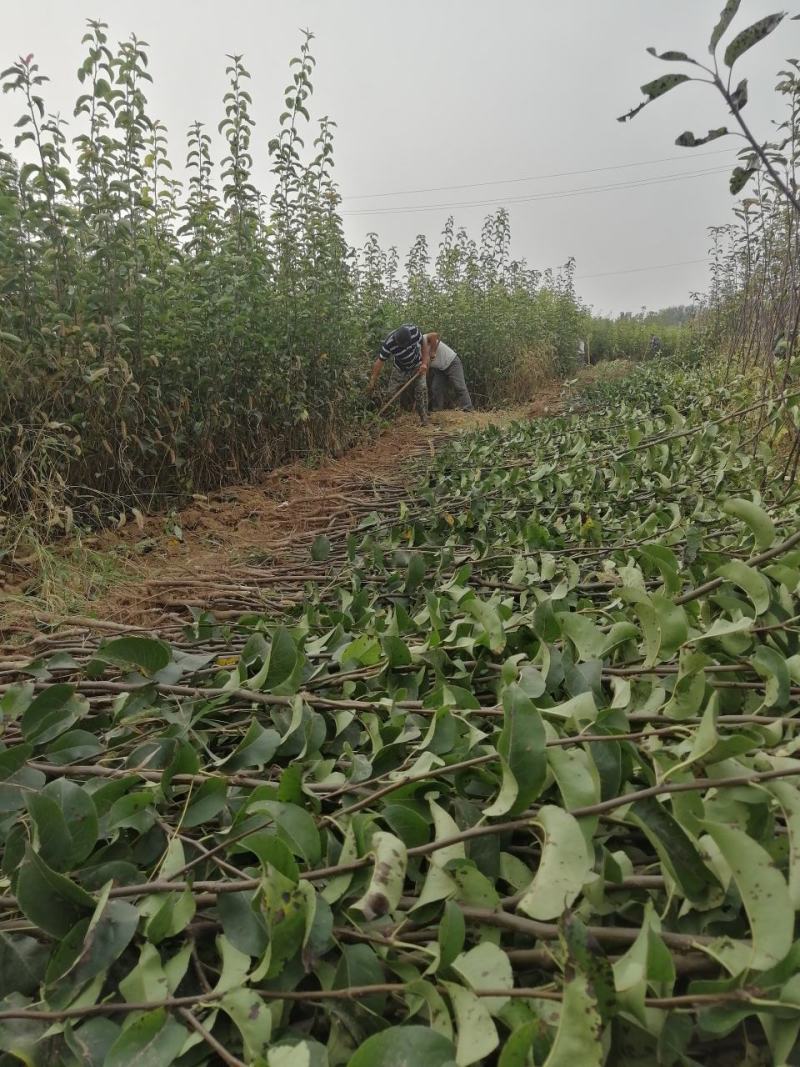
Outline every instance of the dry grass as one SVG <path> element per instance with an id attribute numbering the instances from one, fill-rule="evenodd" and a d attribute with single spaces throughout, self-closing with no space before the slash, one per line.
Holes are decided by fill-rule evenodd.
<path id="1" fill-rule="evenodd" d="M 583 368 L 580 376 L 582 382 L 586 383 L 618 380 L 627 377 L 633 370 L 635 365 L 632 361 L 624 359 L 616 359 L 603 361 Z"/>
<path id="2" fill-rule="evenodd" d="M 542 343 L 541 345 L 518 355 L 507 378 L 505 394 L 507 401 L 513 405 L 520 397 L 535 397 L 546 386 L 553 382 L 555 375 L 555 351 L 552 345 Z"/>

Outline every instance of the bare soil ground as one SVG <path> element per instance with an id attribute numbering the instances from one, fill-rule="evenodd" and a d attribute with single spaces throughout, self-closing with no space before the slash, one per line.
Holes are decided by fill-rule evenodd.
<path id="1" fill-rule="evenodd" d="M 0 592 L 0 640 L 19 647 L 37 629 L 68 625 L 109 632 L 139 628 L 162 631 L 184 623 L 190 613 L 212 608 L 217 617 L 232 617 L 249 608 L 278 607 L 281 576 L 301 565 L 316 534 L 345 534 L 379 501 L 400 500 L 419 466 L 448 438 L 480 427 L 535 417 L 558 408 L 561 384 L 551 383 L 531 402 L 518 408 L 476 413 L 445 412 L 436 414 L 431 425 L 423 429 L 412 415 L 403 415 L 389 425 L 373 442 L 313 467 L 298 462 L 276 469 L 254 484 L 236 485 L 197 499 L 180 511 L 147 516 L 139 525 L 131 521 L 122 529 L 104 531 L 84 540 L 79 554 L 66 545 L 56 548 L 50 560 L 49 586 L 44 584 L 39 560 L 6 575 Z"/>

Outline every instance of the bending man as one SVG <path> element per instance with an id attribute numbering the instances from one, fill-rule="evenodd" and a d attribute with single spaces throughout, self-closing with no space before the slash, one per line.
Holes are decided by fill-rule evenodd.
<path id="1" fill-rule="evenodd" d="M 373 390 L 385 363 L 391 359 L 393 365 L 389 386 L 393 394 L 413 378 L 413 384 L 409 385 L 401 397 L 401 401 L 406 407 L 412 396 L 422 425 L 428 425 L 428 399 L 426 377 L 431 358 L 430 343 L 417 326 L 412 324 L 404 324 L 393 331 L 383 343 L 379 354 L 373 365 L 368 386 L 369 391 Z"/>
<path id="2" fill-rule="evenodd" d="M 474 408 L 465 380 L 462 361 L 455 351 L 441 341 L 437 333 L 432 332 L 425 335 L 424 339 L 428 342 L 431 354 L 430 365 L 431 370 L 430 387 L 431 410 L 439 410 L 445 407 L 448 388 L 454 395 L 454 406 L 464 411 L 471 412 Z"/>

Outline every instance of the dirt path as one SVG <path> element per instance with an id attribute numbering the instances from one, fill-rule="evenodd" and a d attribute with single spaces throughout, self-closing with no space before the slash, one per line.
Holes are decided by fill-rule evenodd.
<path id="1" fill-rule="evenodd" d="M 377 508 L 383 511 L 404 499 L 417 467 L 450 437 L 483 426 L 534 417 L 556 408 L 561 387 L 556 382 L 541 391 L 535 401 L 519 408 L 483 413 L 441 412 L 426 430 L 410 414 L 395 421 L 373 442 L 311 468 L 299 462 L 274 470 L 256 484 L 234 486 L 195 500 L 180 512 L 153 516 L 92 538 L 89 566 L 102 571 L 110 560 L 106 575 L 75 574 L 84 588 L 73 592 L 65 607 L 36 595 L 19 596 L 25 585 L 5 595 L 7 619 L 0 630 L 0 640 L 18 647 L 33 630 L 58 626 L 100 632 L 129 631 L 137 627 L 162 633 L 178 632 L 190 618 L 210 609 L 218 619 L 235 618 L 249 610 L 260 611 L 288 607 L 310 559 L 310 545 L 320 532 L 343 545 L 346 533 Z M 66 567 L 64 582 L 70 584 L 70 570 Z M 29 589 L 37 577 L 28 575 Z"/>

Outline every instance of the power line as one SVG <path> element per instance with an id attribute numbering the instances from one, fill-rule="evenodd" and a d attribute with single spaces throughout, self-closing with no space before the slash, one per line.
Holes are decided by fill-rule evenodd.
<path id="1" fill-rule="evenodd" d="M 513 197 L 498 197 L 487 200 L 464 202 L 454 201 L 423 205 L 410 205 L 392 208 L 372 208 L 348 210 L 342 212 L 342 216 L 365 216 L 415 213 L 432 211 L 481 207 L 490 207 L 503 204 L 517 204 L 548 200 L 562 199 L 608 191 L 624 189 L 632 189 L 690 179 L 706 175 L 727 172 L 727 167 L 720 167 L 699 171 L 682 173 L 630 180 L 623 182 L 548 193 L 539 193 Z"/>
<path id="2" fill-rule="evenodd" d="M 587 169 L 559 172 L 548 174 L 496 179 L 470 183 L 390 191 L 370 194 L 349 194 L 342 197 L 343 200 L 384 198 L 399 195 L 407 195 L 485 187 L 498 184 L 510 184 L 566 177 L 639 167 L 665 162 L 682 161 L 687 158 L 683 155 L 611 165 Z M 693 158 L 730 154 L 730 149 L 719 149 L 706 152 L 693 154 Z"/>
<path id="3" fill-rule="evenodd" d="M 602 277 L 658 270 L 700 263 L 709 263 L 708 256 L 700 259 L 696 259 L 665 264 L 638 267 L 619 270 L 602 272 L 586 275 L 576 276 L 575 281 Z"/>

